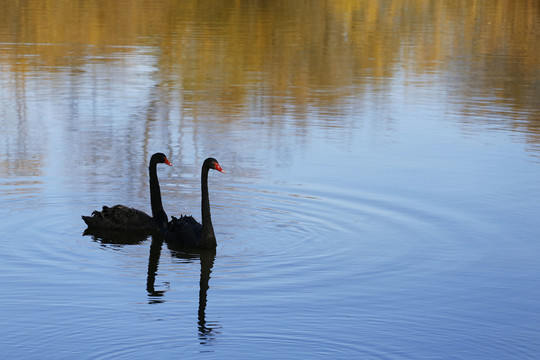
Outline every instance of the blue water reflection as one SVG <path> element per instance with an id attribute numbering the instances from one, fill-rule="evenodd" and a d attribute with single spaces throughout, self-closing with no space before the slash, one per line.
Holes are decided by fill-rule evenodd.
<path id="1" fill-rule="evenodd" d="M 223 358 L 362 358 L 385 359 L 449 358 L 486 359 L 535 358 L 539 353 L 538 215 L 540 209 L 538 99 L 535 86 L 538 82 L 535 21 L 528 14 L 537 13 L 537 3 L 499 0 L 490 5 L 428 4 L 419 1 L 292 3 L 184 1 L 133 1 L 121 8 L 114 2 L 69 7 L 7 6 L 0 16 L 0 224 L 0 282 L 6 291 L 1 301 L 4 324 L 0 343 L 6 357 L 99 358 L 204 357 Z M 171 248 L 148 235 L 87 233 L 80 216 L 106 205 L 123 204 L 150 212 L 147 163 L 151 153 L 164 152 L 175 166 L 158 169 L 164 206 L 169 215 L 192 214 L 200 220 L 200 165 L 207 156 L 217 157 L 228 173 L 209 179 L 212 216 L 219 245 L 215 253 L 193 253 Z"/>

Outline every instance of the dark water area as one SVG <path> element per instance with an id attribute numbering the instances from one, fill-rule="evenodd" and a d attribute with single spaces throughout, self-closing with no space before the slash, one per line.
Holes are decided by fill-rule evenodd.
<path id="1" fill-rule="evenodd" d="M 0 15 L 0 278 L 2 287 L 0 345 L 6 358 L 100 359 L 195 358 L 279 359 L 536 359 L 540 354 L 540 251 L 538 215 L 540 211 L 540 6 L 536 1 L 445 2 L 407 1 L 135 1 L 8 1 Z M 226 173 L 211 171 L 209 178 L 212 218 L 218 242 L 216 251 L 191 252 L 162 243 L 159 238 L 135 234 L 89 235 L 81 218 L 104 205 L 125 204 L 150 213 L 148 162 L 153 152 L 165 152 L 174 167 L 158 166 L 163 204 L 168 215 L 192 214 L 200 220 L 200 167 L 207 156 L 218 158 Z"/>

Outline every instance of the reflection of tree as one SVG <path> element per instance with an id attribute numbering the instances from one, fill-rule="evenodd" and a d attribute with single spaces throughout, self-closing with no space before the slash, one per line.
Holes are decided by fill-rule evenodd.
<path id="1" fill-rule="evenodd" d="M 306 106 L 320 104 L 325 108 L 333 104 L 339 105 L 343 97 L 358 94 L 356 86 L 390 77 L 398 61 L 420 72 L 432 72 L 436 66 L 448 66 L 447 62 L 452 61 L 458 66 L 470 66 L 479 59 L 488 59 L 478 67 L 486 66 L 489 73 L 509 71 L 509 75 L 522 74 L 523 80 L 534 79 L 539 59 L 537 15 L 540 11 L 540 2 L 521 0 L 496 0 L 487 2 L 431 2 L 407 0 L 373 1 L 330 0 L 318 2 L 263 1 L 255 2 L 184 1 L 162 0 L 159 6 L 149 6 L 147 1 L 135 0 L 128 3 L 97 1 L 96 6 L 59 6 L 57 1 L 43 0 L 35 11 L 7 1 L 0 14 L 0 33 L 12 42 L 37 45 L 11 50 L 15 53 L 7 57 L 13 68 L 22 72 L 34 70 L 36 65 L 43 65 L 47 72 L 71 67 L 83 70 L 89 62 L 117 62 L 119 58 L 127 59 L 142 46 L 154 49 L 160 85 L 182 92 L 188 102 L 211 102 L 213 106 L 203 106 L 208 109 L 226 112 L 232 116 L 215 118 L 232 119 L 250 106 L 237 106 L 249 102 L 251 96 L 270 91 L 283 94 L 291 102 L 279 109 L 274 106 L 272 112 L 287 111 L 292 106 L 302 111 Z M 511 52 L 524 60 L 515 64 L 519 71 L 505 67 L 503 55 Z M 34 53 L 37 57 L 18 56 L 20 51 Z M 312 91 L 323 88 L 340 89 L 340 92 Z"/>
<path id="2" fill-rule="evenodd" d="M 386 1 L 359 0 L 222 2 L 213 0 L 157 1 L 136 0 L 125 2 L 98 0 L 89 5 L 64 6 L 62 1 L 42 0 L 20 6 L 19 2 L 3 2 L 0 14 L 0 57 L 3 91 L 17 96 L 0 96 L 1 109 L 17 109 L 4 118 L 19 118 L 16 125 L 2 126 L 22 134 L 7 134 L 1 146 L 4 154 L 14 154 L 27 160 L 41 151 L 39 130 L 49 124 L 40 124 L 28 105 L 34 97 L 47 103 L 64 104 L 54 114 L 67 114 L 66 127 L 79 130 L 65 134 L 72 137 L 73 150 L 81 146 L 84 155 L 96 162 L 114 163 L 116 154 L 130 154 L 129 158 L 146 158 L 151 152 L 141 155 L 139 143 L 151 144 L 150 134 L 160 131 L 164 133 L 197 134 L 197 128 L 211 121 L 219 132 L 234 131 L 228 125 L 256 118 L 264 118 L 269 136 L 279 137 L 297 129 L 304 135 L 318 112 L 323 114 L 316 118 L 325 125 L 349 129 L 355 117 L 349 115 L 352 101 L 359 105 L 366 94 L 388 92 L 388 82 L 402 69 L 412 78 L 422 74 L 446 74 L 450 90 L 462 98 L 484 97 L 509 105 L 510 111 L 533 114 L 527 118 L 518 118 L 508 126 L 526 128 L 529 134 L 540 134 L 539 116 L 540 99 L 534 90 L 538 83 L 540 2 L 527 0 L 451 1 L 390 0 Z M 137 167 L 127 162 L 122 175 L 145 172 L 145 166 Z M 126 119 L 145 132 L 137 135 L 127 131 Z M 44 161 L 37 154 L 34 169 L 38 172 Z M 123 91 L 138 87 L 138 91 L 122 97 Z M 530 135 L 530 141 L 540 143 L 540 136 Z M 8 166 L 11 172 L 16 165 L 0 163 L 0 168 Z M 84 116 L 93 120 L 85 130 Z M 38 148 L 24 149 L 18 142 Z M 27 172 L 29 161 L 20 169 Z M 123 137 L 124 141 L 104 140 Z M 138 84 L 135 78 L 145 78 Z M 92 165 L 86 171 L 96 171 Z"/>

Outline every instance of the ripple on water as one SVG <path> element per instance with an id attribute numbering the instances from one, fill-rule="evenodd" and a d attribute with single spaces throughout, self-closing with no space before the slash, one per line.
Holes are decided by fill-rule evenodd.
<path id="1" fill-rule="evenodd" d="M 306 184 L 302 186 L 274 185 L 261 189 L 245 186 L 216 191 L 217 204 L 213 204 L 214 222 L 219 246 L 209 285 L 208 308 L 219 313 L 238 317 L 232 323 L 220 319 L 229 337 L 219 353 L 226 354 L 228 344 L 249 343 L 280 344 L 279 351 L 301 355 L 304 347 L 338 358 L 348 353 L 363 354 L 372 358 L 401 358 L 418 353 L 418 348 L 433 345 L 433 332 L 447 341 L 441 342 L 441 349 L 449 349 L 460 344 L 464 356 L 482 353 L 509 352 L 519 353 L 519 344 L 503 343 L 491 340 L 501 335 L 489 332 L 489 322 L 481 318 L 472 320 L 474 313 L 456 309 L 443 299 L 455 291 L 456 283 L 447 290 L 437 287 L 438 282 L 447 280 L 444 273 L 461 266 L 476 255 L 466 250 L 482 245 L 477 239 L 461 237 L 482 221 L 471 211 L 456 211 L 451 206 L 415 196 L 365 190 L 352 192 L 329 186 Z M 29 293 L 48 289 L 51 281 L 56 291 L 67 291 L 86 281 L 90 298 L 95 298 L 95 291 L 119 290 L 118 277 L 107 280 L 112 273 L 135 271 L 145 275 L 149 241 L 143 246 L 105 247 L 81 235 L 84 225 L 78 214 L 67 209 L 70 199 L 57 198 L 49 201 L 46 215 L 41 207 L 25 211 L 23 216 L 15 216 L 7 227 L 13 240 L 20 238 L 19 246 L 7 248 L 3 256 L 11 261 L 9 269 L 13 274 L 38 272 L 54 278 L 37 285 Z M 37 324 L 48 334 L 49 341 L 62 337 L 68 340 L 91 336 L 110 345 L 96 356 L 126 358 L 149 348 L 164 349 L 168 346 L 178 346 L 180 341 L 161 332 L 146 341 L 144 348 L 130 345 L 137 336 L 109 339 L 92 334 L 100 331 L 90 324 L 79 332 L 72 328 L 78 323 L 83 323 L 94 305 L 83 301 L 69 311 L 61 300 L 55 303 L 54 294 L 42 295 L 41 299 L 53 314 Z M 165 278 L 172 284 L 165 297 L 169 303 L 179 304 L 178 287 L 197 287 L 199 272 L 198 262 L 186 273 L 177 262 L 160 261 L 158 283 Z M 261 329 L 245 334 L 238 306 L 251 315 L 264 311 L 260 316 L 279 317 L 286 305 L 291 307 L 290 319 L 276 320 L 276 328 Z M 99 326 L 116 326 L 107 317 L 121 323 L 129 323 L 132 313 L 115 313 L 99 304 L 97 312 Z M 50 331 L 45 321 L 66 311 L 73 316 L 70 322 Z M 359 328 L 352 337 L 346 333 L 337 337 L 326 328 L 327 322 L 335 322 L 333 330 Z M 294 328 L 296 323 L 310 326 L 287 332 L 287 340 L 280 335 L 279 328 Z M 419 294 L 425 294 L 422 285 L 432 290 L 429 299 L 422 299 Z M 469 337 L 471 327 L 483 335 L 473 340 Z M 179 325 L 166 320 L 166 326 L 173 330 Z M 14 277 L 9 284 L 17 287 L 19 278 Z M 389 337 L 395 349 L 395 353 L 389 350 Z M 258 324 L 248 324 L 247 329 L 256 329 Z M 184 344 L 188 347 L 194 342 L 187 339 Z M 355 341 L 360 333 L 363 341 Z M 117 252 L 124 252 L 110 261 Z"/>
<path id="2" fill-rule="evenodd" d="M 217 264 L 222 268 L 229 266 L 228 277 L 242 277 L 242 281 L 235 284 L 237 292 L 248 291 L 251 299 L 270 311 L 265 298 L 274 294 L 302 298 L 311 293 L 308 300 L 335 305 L 336 297 L 342 299 L 339 303 L 347 312 L 333 316 L 342 320 L 350 317 L 366 330 L 366 348 L 360 352 L 377 354 L 379 350 L 389 358 L 406 356 L 409 349 L 412 356 L 421 345 L 415 337 L 426 337 L 426 345 L 433 344 L 433 331 L 450 338 L 445 345 L 449 348 L 461 340 L 465 343 L 463 354 L 474 354 L 474 346 L 485 346 L 485 354 L 493 353 L 489 336 L 465 344 L 471 327 L 489 327 L 489 321 L 479 319 L 474 323 L 465 323 L 472 314 L 451 304 L 452 298 L 462 305 L 463 298 L 467 296 L 467 290 L 460 290 L 455 278 L 479 258 L 485 240 L 475 235 L 475 229 L 487 226 L 473 209 L 454 208 L 451 203 L 438 202 L 413 194 L 383 193 L 365 190 L 351 193 L 333 187 L 307 184 L 301 187 L 271 187 L 263 191 L 253 188 L 237 188 L 229 190 L 227 196 L 233 198 L 218 217 L 223 221 L 228 213 L 242 213 L 234 226 L 220 225 L 230 231 L 220 246 Z M 411 344 L 401 343 L 394 354 L 388 352 L 389 336 L 409 340 Z M 309 316 L 310 310 L 290 304 L 297 312 L 298 317 Z M 242 253 L 235 253 L 245 242 L 250 244 L 249 250 Z M 251 220 L 246 226 L 241 221 L 247 216 Z M 239 306 L 251 306 L 238 298 Z M 327 289 L 321 293 L 312 290 L 322 287 Z M 418 329 L 404 334 L 403 329 Z M 441 284 L 452 282 L 447 288 Z M 242 273 L 249 267 L 249 274 Z M 260 298 L 253 294 L 262 294 Z"/>
<path id="3" fill-rule="evenodd" d="M 28 178 L 21 178 L 5 180 L 0 180 L 0 187 L 2 190 L 0 197 L 0 205 L 4 203 L 3 209 L 12 212 L 24 209 L 30 206 L 28 205 L 33 203 L 32 207 L 43 202 L 40 195 L 43 190 L 43 183 L 34 177 Z"/>
<path id="4" fill-rule="evenodd" d="M 110 250 L 116 252 L 128 252 L 130 248 L 114 247 L 104 247 L 101 243 L 93 241 L 91 237 L 82 235 L 86 227 L 81 218 L 78 210 L 72 208 L 72 200 L 68 197 L 50 197 L 42 204 L 36 204 L 30 200 L 26 202 L 24 211 L 12 212 L 9 223 L 4 226 L 9 238 L 3 245 L 5 249 L 3 253 L 5 260 L 10 263 L 6 270 L 13 275 L 11 282 L 20 277 L 33 278 L 39 284 L 41 277 L 46 281 L 55 281 L 66 284 L 81 282 L 74 276 L 75 272 L 79 276 L 95 276 L 117 271 L 115 263 L 110 261 L 112 253 L 104 256 L 102 250 Z M 141 258 L 147 260 L 147 251 L 143 250 L 144 254 Z"/>
<path id="5" fill-rule="evenodd" d="M 215 205 L 216 211 L 221 213 L 215 218 L 220 218 L 222 223 L 214 223 L 215 230 L 225 229 L 227 235 L 236 238 L 242 237 L 246 243 L 250 243 L 249 247 L 258 252 L 277 255 L 305 251 L 309 242 L 327 238 L 332 232 L 347 232 L 346 225 L 339 216 L 329 216 L 320 198 L 315 195 L 299 191 L 293 191 L 289 188 L 267 188 L 263 190 L 251 187 L 237 187 L 229 190 L 225 200 L 226 206 Z M 229 215 L 234 213 L 234 218 Z"/>
<path id="6" fill-rule="evenodd" d="M 229 189 L 226 198 L 227 206 L 216 205 L 220 222 L 214 224 L 217 232 L 225 228 L 224 239 L 219 245 L 227 252 L 233 242 L 238 247 L 246 246 L 259 256 L 285 257 L 290 256 L 315 257 L 323 255 L 336 261 L 351 255 L 360 256 L 364 262 L 380 261 L 379 266 L 371 267 L 371 271 L 405 271 L 409 266 L 419 267 L 418 260 L 429 261 L 427 254 L 433 255 L 438 252 L 438 261 L 450 259 L 458 246 L 469 246 L 450 236 L 457 228 L 462 233 L 464 228 L 476 226 L 474 216 L 421 198 L 364 191 L 351 192 L 332 187 L 308 184 L 300 187 L 266 187 L 264 191 L 251 187 L 240 187 Z M 433 264 L 423 264 L 427 267 Z"/>

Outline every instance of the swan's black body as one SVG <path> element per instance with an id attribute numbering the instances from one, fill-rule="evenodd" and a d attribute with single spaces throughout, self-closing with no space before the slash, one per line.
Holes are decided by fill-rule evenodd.
<path id="1" fill-rule="evenodd" d="M 116 205 L 112 207 L 103 206 L 102 211 L 94 211 L 91 216 L 81 216 L 89 228 L 95 229 L 118 230 L 130 230 L 152 232 L 158 228 L 156 219 L 162 221 L 163 213 L 154 214 L 154 209 L 152 217 L 140 210 L 122 205 Z M 149 166 L 150 184 L 150 188 L 152 203 L 152 210 L 154 207 L 154 203 L 163 210 L 161 203 L 161 198 L 156 168 L 158 163 L 165 163 L 171 166 L 171 164 L 163 153 L 157 153 L 151 156 Z M 165 224 L 167 221 L 166 214 L 165 216 Z"/>
<path id="2" fill-rule="evenodd" d="M 92 212 L 92 216 L 82 216 L 82 218 L 88 227 L 101 229 L 120 230 L 146 230 L 150 231 L 156 229 L 156 225 L 153 218 L 143 211 L 132 208 L 122 205 L 114 205 L 113 207 L 103 206 L 102 210 Z"/>
<path id="3" fill-rule="evenodd" d="M 209 198 L 208 189 L 208 175 L 209 169 L 212 169 L 224 172 L 216 159 L 212 158 L 207 158 L 203 164 L 201 172 L 201 185 L 202 197 L 201 204 L 202 224 L 198 223 L 192 216 L 182 216 L 179 218 L 172 217 L 172 221 L 168 223 L 167 229 L 163 232 L 167 242 L 174 246 L 183 246 L 193 248 L 211 249 L 216 248 L 217 244 L 211 219 Z"/>
<path id="4" fill-rule="evenodd" d="M 149 176 L 152 217 L 139 210 L 121 205 L 116 205 L 110 208 L 104 205 L 102 212 L 94 211 L 91 216 L 81 216 L 90 228 L 113 230 L 136 230 L 153 232 L 157 229 L 164 237 L 168 244 L 175 247 L 182 247 L 202 249 L 215 249 L 217 244 L 211 219 L 208 189 L 208 171 L 212 169 L 224 172 L 216 159 L 208 158 L 204 161 L 201 172 L 201 183 L 202 199 L 201 204 L 202 224 L 197 222 L 192 216 L 173 217 L 169 223 L 167 215 L 163 208 L 159 182 L 157 175 L 157 163 L 171 164 L 163 153 L 156 153 L 151 157 L 149 165 Z"/>

